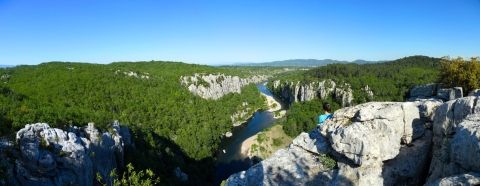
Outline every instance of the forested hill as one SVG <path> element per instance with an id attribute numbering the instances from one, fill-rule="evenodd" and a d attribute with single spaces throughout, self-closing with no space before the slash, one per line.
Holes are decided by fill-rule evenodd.
<path id="1" fill-rule="evenodd" d="M 439 80 L 440 59 L 423 56 L 411 56 L 383 63 L 367 64 L 330 64 L 326 66 L 311 69 L 307 71 L 295 71 L 285 73 L 270 81 L 269 85 L 272 89 L 275 80 L 287 84 L 285 90 L 275 91 L 281 94 L 290 90 L 298 90 L 302 84 L 307 86 L 313 82 L 320 82 L 324 80 L 329 79 L 341 85 L 346 84 L 350 85 L 353 99 L 351 103 L 356 104 L 372 101 L 404 101 L 408 92 L 413 86 L 423 84 L 435 82 Z M 322 107 L 322 102 L 330 102 L 334 108 L 338 108 L 341 103 L 334 99 L 330 98 L 326 98 L 321 100 L 315 100 L 296 103 L 292 105 L 287 113 L 284 130 L 291 136 L 296 136 L 303 131 L 309 131 L 314 128 L 317 121 L 318 114 L 323 112 Z M 365 88 L 367 86 L 372 95 L 369 95 Z M 319 90 L 313 90 L 314 92 Z"/>
<path id="2" fill-rule="evenodd" d="M 243 87 L 241 93 L 230 93 L 217 100 L 208 100 L 194 95 L 184 86 L 180 82 L 180 76 L 190 76 L 195 73 L 236 75 L 242 77 L 247 77 L 260 72 L 253 69 L 231 68 L 216 68 L 207 66 L 168 62 L 123 62 L 108 64 L 93 64 L 58 62 L 51 62 L 33 66 L 19 66 L 12 68 L 0 69 L 0 135 L 11 134 L 26 124 L 40 122 L 47 122 L 53 127 L 63 127 L 67 125 L 83 126 L 90 122 L 94 122 L 98 127 L 103 128 L 114 120 L 118 120 L 123 124 L 128 125 L 133 131 L 137 146 L 142 151 L 129 158 L 150 166 L 165 169 L 168 175 L 173 169 L 166 168 L 164 163 L 181 162 L 173 166 L 182 166 L 187 163 L 169 147 L 169 151 L 159 139 L 164 139 L 175 144 L 187 159 L 201 159 L 210 158 L 220 142 L 222 135 L 231 130 L 232 126 L 231 115 L 244 107 L 247 101 L 250 112 L 263 107 L 263 100 L 254 84 Z"/>

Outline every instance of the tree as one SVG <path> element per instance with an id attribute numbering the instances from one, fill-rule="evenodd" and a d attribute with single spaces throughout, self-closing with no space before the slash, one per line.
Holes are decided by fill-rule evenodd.
<path id="1" fill-rule="evenodd" d="M 460 57 L 453 59 L 447 57 L 442 59 L 440 73 L 440 78 L 439 82 L 443 84 L 446 87 L 456 87 L 460 86 L 464 89 L 464 93 L 467 94 L 472 90 L 480 88 L 480 63 L 478 58 L 472 58 L 468 61 Z"/>

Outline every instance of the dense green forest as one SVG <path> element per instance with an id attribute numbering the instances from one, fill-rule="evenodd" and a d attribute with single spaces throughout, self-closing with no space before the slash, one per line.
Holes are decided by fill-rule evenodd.
<path id="1" fill-rule="evenodd" d="M 298 81 L 305 83 L 330 79 L 338 83 L 350 83 L 354 96 L 354 104 L 370 101 L 404 101 L 409 89 L 415 85 L 438 81 L 441 67 L 440 59 L 421 56 L 414 56 L 383 63 L 361 64 L 333 64 L 308 70 L 299 70 L 278 74 L 283 68 L 237 67 L 213 67 L 171 62 L 119 62 L 105 65 L 97 64 L 53 62 L 32 66 L 19 66 L 12 68 L 0 69 L 0 136 L 11 135 L 27 123 L 46 122 L 52 126 L 62 128 L 72 125 L 82 126 L 93 121 L 97 127 L 104 128 L 114 120 L 118 120 L 122 123 L 129 126 L 135 141 L 136 149 L 127 149 L 126 160 L 140 170 L 151 169 L 159 176 L 162 184 L 170 185 L 180 183 L 174 177 L 172 170 L 178 166 L 189 175 L 189 183 L 202 184 L 212 184 L 214 163 L 213 155 L 217 149 L 224 133 L 231 130 L 232 126 L 230 115 L 242 108 L 242 102 L 248 102 L 253 111 L 264 107 L 264 101 L 254 84 L 243 87 L 241 94 L 231 93 L 217 100 L 207 100 L 192 94 L 180 82 L 180 76 L 189 76 L 195 73 L 221 73 L 243 77 L 255 75 L 276 75 L 272 80 Z M 293 138 L 303 131 L 309 131 L 315 127 L 318 114 L 322 113 L 322 103 L 329 102 L 335 110 L 341 106 L 333 99 L 295 103 L 290 106 L 285 119 L 280 120 L 286 133 Z M 361 89 L 368 85 L 373 92 L 375 97 L 369 98 Z M 128 76 L 132 72 L 139 76 Z M 443 74 L 444 78 L 452 76 Z"/>
<path id="2" fill-rule="evenodd" d="M 314 81 L 320 81 L 326 79 L 330 79 L 341 84 L 346 83 L 350 84 L 353 91 L 354 104 L 358 104 L 370 101 L 404 101 L 410 89 L 416 85 L 437 82 L 439 79 L 440 59 L 423 56 L 413 56 L 382 63 L 362 64 L 333 64 L 304 71 L 297 71 L 285 73 L 272 80 L 293 81 L 299 81 L 302 83 L 308 83 Z M 329 102 L 334 105 L 338 105 L 332 100 L 313 100 L 313 101 L 302 103 L 294 103 L 287 113 L 287 118 L 284 124 L 286 133 L 291 136 L 296 136 L 303 131 L 309 131 L 315 127 L 316 123 L 316 116 L 323 112 L 321 102 Z M 361 91 L 367 84 L 374 94 L 374 98 L 369 98 L 365 91 Z"/>
<path id="3" fill-rule="evenodd" d="M 52 126 L 61 128 L 71 125 L 83 126 L 90 122 L 94 122 L 97 127 L 104 128 L 114 120 L 118 120 L 131 128 L 137 147 L 136 152 L 130 151 L 131 155 L 126 157 L 138 168 L 158 168 L 163 183 L 168 183 L 168 177 L 172 177 L 171 172 L 175 166 L 179 166 L 191 176 L 192 183 L 208 178 L 208 169 L 199 169 L 195 163 L 205 164 L 213 168 L 211 159 L 219 144 L 223 134 L 231 130 L 232 124 L 230 116 L 242 107 L 242 102 L 248 102 L 252 112 L 257 109 L 264 107 L 264 101 L 253 84 L 244 87 L 241 94 L 233 93 L 227 95 L 218 100 L 207 100 L 194 95 L 187 90 L 180 82 L 180 76 L 187 76 L 197 73 L 221 73 L 246 77 L 255 74 L 264 73 L 272 70 L 245 68 L 216 68 L 207 66 L 168 62 L 139 62 L 133 63 L 121 62 L 104 65 L 100 64 L 91 64 L 56 62 L 51 62 L 33 66 L 20 66 L 12 68 L 0 69 L 0 135 L 12 134 L 27 123 L 46 122 Z M 138 77 L 128 75 L 123 72 L 129 73 L 133 71 Z M 205 173 L 205 177 L 194 177 Z M 198 173 L 188 172 L 198 170 Z"/>

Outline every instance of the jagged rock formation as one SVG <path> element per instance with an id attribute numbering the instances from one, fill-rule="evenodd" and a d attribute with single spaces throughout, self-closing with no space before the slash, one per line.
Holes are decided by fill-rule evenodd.
<path id="1" fill-rule="evenodd" d="M 237 76 L 232 76 L 221 74 L 195 74 L 192 76 L 182 76 L 180 79 L 181 84 L 187 87 L 190 92 L 201 97 L 205 99 L 212 99 L 216 100 L 227 94 L 232 93 L 241 93 L 241 89 L 242 87 L 251 83 L 258 83 L 266 80 L 269 76 L 253 76 L 249 78 L 241 78 Z"/>
<path id="2" fill-rule="evenodd" d="M 303 133 L 295 139 L 288 149 L 283 149 L 267 159 L 247 170 L 230 176 L 227 181 L 227 185 L 289 185 L 419 185 L 423 184 L 432 185 L 474 185 L 480 183 L 480 164 L 478 160 L 480 156 L 480 110 L 479 97 L 466 97 L 446 102 L 437 99 L 419 100 L 412 102 L 372 102 L 341 109 L 335 112 L 334 117 L 326 122 L 323 126 L 308 133 Z M 336 167 L 327 166 L 333 160 L 324 157 L 333 157 Z"/>
<path id="3" fill-rule="evenodd" d="M 96 179 L 97 174 L 101 175 L 103 183 L 110 185 L 112 181 L 109 175 L 112 170 L 123 166 L 124 145 L 131 145 L 129 129 L 120 126 L 118 122 L 114 122 L 112 126 L 111 132 L 100 133 L 91 122 L 86 128 L 73 127 L 66 131 L 56 128 L 51 128 L 48 124 L 44 123 L 29 124 L 17 132 L 16 139 L 18 150 L 15 148 L 10 150 L 15 156 L 2 160 L 8 162 L 14 162 L 8 166 L 9 176 L 5 182 L 9 185 L 72 185 L 89 186 L 94 184 Z"/>
<path id="4" fill-rule="evenodd" d="M 476 172 L 480 173 L 480 163 L 477 158 L 480 158 L 480 110 L 479 97 L 466 97 L 459 99 L 450 101 L 445 103 L 438 108 L 435 113 L 433 129 L 434 134 L 433 143 L 433 153 L 432 162 L 430 168 L 428 182 L 432 182 L 443 177 L 454 176 L 458 174 L 463 174 L 469 172 Z"/>
<path id="5" fill-rule="evenodd" d="M 291 104 L 295 102 L 308 101 L 315 99 L 313 98 L 326 99 L 331 96 L 341 103 L 343 107 L 347 106 L 351 106 L 353 101 L 353 92 L 349 84 L 338 85 L 338 84 L 331 80 L 324 80 L 320 82 L 313 82 L 304 84 L 300 82 L 284 82 L 277 80 L 272 82 L 271 90 L 275 94 L 282 99 L 285 104 Z M 367 89 L 368 93 L 371 93 L 373 98 L 373 92 L 369 89 Z"/>

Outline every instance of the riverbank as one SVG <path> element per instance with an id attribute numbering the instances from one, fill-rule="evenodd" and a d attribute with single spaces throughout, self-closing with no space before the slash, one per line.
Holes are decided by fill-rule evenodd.
<path id="1" fill-rule="evenodd" d="M 260 132 L 253 136 L 247 139 L 242 143 L 241 150 L 242 155 L 250 158 L 257 157 L 261 159 L 265 159 L 271 156 L 275 152 L 280 149 L 288 146 L 292 142 L 292 138 L 286 134 L 283 130 L 283 125 L 274 125 L 274 126 L 264 131 Z"/>
<path id="2" fill-rule="evenodd" d="M 228 136 L 223 138 L 216 155 L 215 176 L 215 183 L 218 184 L 232 174 L 241 171 L 246 170 L 257 162 L 256 160 L 248 158 L 241 153 L 242 143 L 249 138 L 266 129 L 271 127 L 275 123 L 275 119 L 274 115 L 278 115 L 281 110 L 283 105 L 275 99 L 264 83 L 257 84 L 257 87 L 264 99 L 264 109 L 254 112 L 252 116 L 243 124 L 232 128 L 232 129 Z"/>
<path id="3" fill-rule="evenodd" d="M 282 105 L 279 101 L 274 98 L 272 94 L 266 94 L 265 92 L 261 91 L 261 95 L 265 98 L 265 102 L 267 106 L 267 111 L 272 112 L 273 114 L 274 119 L 278 119 L 284 117 L 286 113 L 286 111 L 284 110 L 282 110 Z M 265 86 L 266 82 L 262 85 Z"/>

